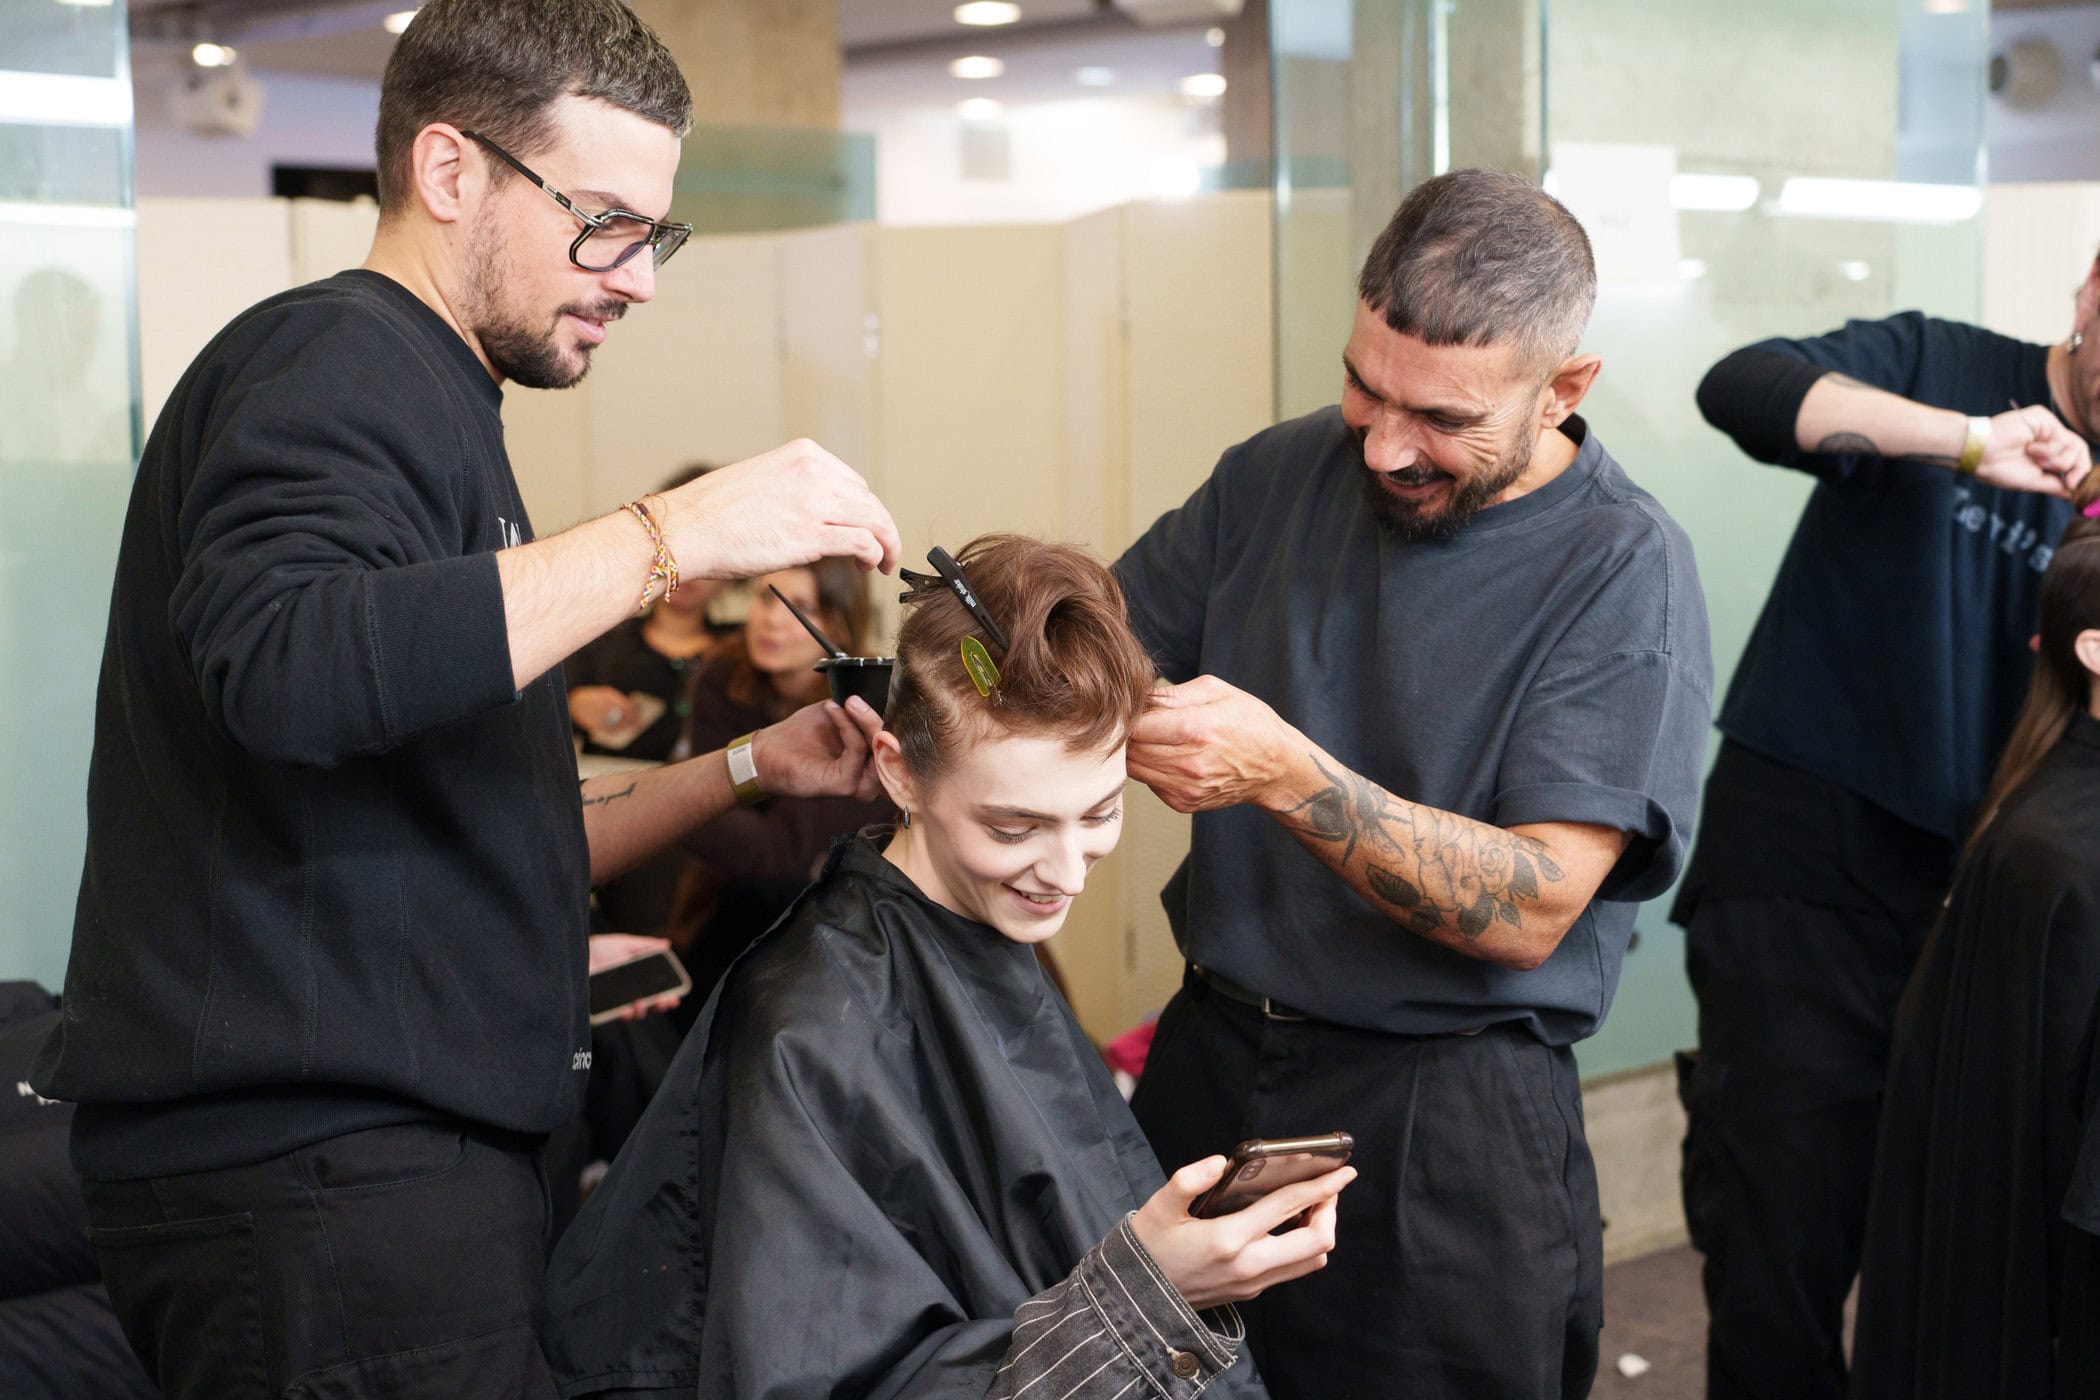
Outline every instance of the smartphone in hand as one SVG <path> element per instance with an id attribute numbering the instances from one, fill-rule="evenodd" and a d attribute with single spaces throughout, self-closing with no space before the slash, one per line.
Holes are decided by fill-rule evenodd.
<path id="1" fill-rule="evenodd" d="M 692 988 L 690 977 L 674 953 L 665 948 L 594 972 L 589 977 L 590 1024 L 596 1026 L 615 1017 L 628 1006 L 672 993 L 685 994 Z"/>
<path id="2" fill-rule="evenodd" d="M 1190 1205 L 1190 1215 L 1207 1219 L 1236 1212 L 1278 1188 L 1326 1174 L 1346 1164 L 1354 1150 L 1353 1136 L 1345 1131 L 1318 1136 L 1246 1140 L 1233 1150 L 1225 1172 L 1218 1182 Z"/>

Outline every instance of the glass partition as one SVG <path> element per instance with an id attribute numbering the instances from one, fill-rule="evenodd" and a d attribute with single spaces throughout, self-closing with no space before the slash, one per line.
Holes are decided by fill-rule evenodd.
<path id="1" fill-rule="evenodd" d="M 130 166 L 132 102 L 123 7 L 14 0 L 0 8 L 0 503 L 0 777 L 0 978 L 33 978 L 55 989 L 62 980 L 85 842 L 85 778 L 110 579 L 139 433 Z"/>

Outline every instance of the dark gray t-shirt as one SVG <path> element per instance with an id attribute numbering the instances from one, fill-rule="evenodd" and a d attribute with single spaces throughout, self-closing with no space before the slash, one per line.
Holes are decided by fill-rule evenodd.
<path id="1" fill-rule="evenodd" d="M 1183 507 L 1162 517 L 1117 563 L 1137 628 L 1172 681 L 1210 673 L 1259 697 L 1349 768 L 1408 800 L 1501 826 L 1554 821 L 1598 823 L 1635 833 L 1626 853 L 1544 966 L 1526 973 L 1461 955 L 1412 934 L 1370 906 L 1268 814 L 1248 805 L 1196 815 L 1191 853 L 1162 897 L 1188 959 L 1325 1020 L 1401 1033 L 1441 1033 L 1519 1019 L 1549 1044 L 1571 1044 L 1598 1028 L 1615 989 L 1637 902 L 1665 890 L 1682 865 L 1709 721 L 1712 671 L 1706 612 L 1688 539 L 1653 498 L 1632 483 L 1577 417 L 1563 429 L 1580 445 L 1574 464 L 1538 491 L 1483 511 L 1451 542 L 1405 543 L 1382 534 L 1367 509 L 1362 452 L 1335 408 L 1271 428 L 1231 450 Z"/>

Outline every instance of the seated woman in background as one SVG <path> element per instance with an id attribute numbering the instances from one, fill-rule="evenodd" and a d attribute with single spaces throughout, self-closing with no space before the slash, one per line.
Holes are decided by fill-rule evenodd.
<path id="1" fill-rule="evenodd" d="M 1278 1190 L 1236 1214 L 1196 1220 L 1188 1205 L 1223 1172 L 1221 1156 L 1186 1166 L 1163 1186 L 1155 1159 L 1099 1059 L 1031 952 L 1059 929 L 1091 866 L 1117 843 L 1129 734 L 1154 681 L 1108 570 L 1079 550 L 1013 537 L 987 537 L 962 552 L 972 589 L 1011 645 L 999 646 L 951 590 L 920 585 L 910 597 L 877 768 L 904 821 L 839 843 L 820 880 L 726 976 L 641 1126 L 551 1262 L 543 1339 L 566 1395 L 812 1397 L 1261 1395 L 1229 1304 L 1320 1267 L 1334 1242 L 1335 1196 L 1354 1175 L 1349 1167 Z"/>
<path id="2" fill-rule="evenodd" d="M 563 664 L 571 719 L 585 752 L 660 762 L 698 751 L 678 747 L 686 723 L 692 674 L 723 636 L 708 620 L 708 608 L 722 585 L 711 579 L 688 579 L 673 593 L 659 599 L 646 614 L 623 623 L 575 653 Z M 695 464 L 676 473 L 657 489 L 666 493 L 714 470 L 710 464 Z"/>
<path id="3" fill-rule="evenodd" d="M 2075 518 L 2042 580 L 2037 664 L 2024 710 L 1984 800 L 1979 826 L 1900 1005 L 1894 1033 L 1862 1266 L 1852 1393 L 1856 1400 L 2056 1400 L 2100 1396 L 2100 518 Z M 2079 495 L 2082 506 L 2100 513 L 2100 471 Z"/>
<path id="4" fill-rule="evenodd" d="M 679 1029 L 689 1026 L 712 985 L 750 942 L 771 925 L 816 875 L 834 839 L 886 818 L 893 809 L 885 800 L 867 804 L 850 798 L 771 798 L 725 814 L 696 833 L 683 847 L 690 856 L 664 929 L 695 980 Z M 864 577 L 853 559 L 836 558 L 754 579 L 743 634 L 725 641 L 692 678 L 684 746 L 692 753 L 711 752 L 828 695 L 827 677 L 812 668 L 826 653 L 772 592 L 776 588 L 814 621 L 833 643 L 856 655 L 867 649 L 872 610 Z"/>

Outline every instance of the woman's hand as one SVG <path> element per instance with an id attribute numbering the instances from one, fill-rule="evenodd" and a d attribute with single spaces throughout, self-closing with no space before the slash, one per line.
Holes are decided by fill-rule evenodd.
<path id="1" fill-rule="evenodd" d="M 1202 1220 L 1189 1215 L 1189 1204 L 1221 1178 L 1228 1161 L 1222 1156 L 1212 1156 L 1182 1168 L 1136 1212 L 1132 1225 L 1140 1241 L 1190 1306 L 1198 1310 L 1253 1298 L 1270 1287 L 1321 1269 L 1336 1242 L 1336 1196 L 1358 1173 L 1345 1165 L 1322 1176 L 1280 1188 L 1233 1214 Z M 1304 1225 L 1273 1236 L 1268 1232 L 1304 1211 L 1308 1214 Z"/>
<path id="2" fill-rule="evenodd" d="M 572 721 L 576 726 L 594 733 L 616 731 L 624 727 L 631 715 L 632 706 L 627 696 L 616 688 L 604 685 L 586 685 L 570 691 L 568 698 Z"/>

